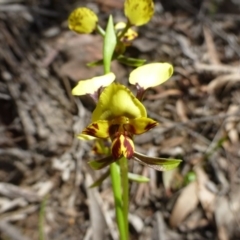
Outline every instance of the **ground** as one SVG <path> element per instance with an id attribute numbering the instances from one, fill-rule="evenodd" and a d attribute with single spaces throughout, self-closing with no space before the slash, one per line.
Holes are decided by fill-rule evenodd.
<path id="1" fill-rule="evenodd" d="M 114 208 L 110 180 L 106 180 L 101 187 L 93 189 L 87 187 L 103 173 L 90 170 L 86 161 L 95 157 L 91 143 L 78 140 L 76 136 L 89 122 L 94 103 L 88 97 L 76 98 L 71 95 L 71 90 L 78 80 L 100 75 L 103 71 L 101 66 L 88 69 L 87 63 L 101 58 L 101 38 L 97 34 L 87 35 L 77 35 L 67 29 L 67 17 L 76 6 L 88 6 L 98 14 L 101 26 L 105 27 L 108 15 L 112 14 L 116 21 L 125 19 L 122 11 L 123 1 L 101 0 L 90 1 L 34 0 L 10 1 L 0 0 L 0 175 L 0 239 L 22 240 L 49 239 L 53 240 L 98 239 L 118 239 L 114 217 Z M 239 69 L 240 45 L 240 6 L 236 0 L 214 1 L 166 0 L 156 3 L 155 14 L 150 23 L 138 29 L 139 37 L 127 51 L 128 56 L 144 58 L 149 62 L 166 61 L 174 65 L 174 75 L 168 82 L 147 92 L 144 101 L 149 116 L 160 123 L 157 127 L 145 134 L 136 138 L 136 148 L 143 153 L 154 156 L 179 158 L 183 160 L 179 168 L 173 171 L 161 173 L 129 160 L 130 171 L 150 177 L 150 182 L 146 184 L 131 183 L 130 194 L 130 229 L 131 239 L 192 240 L 208 239 L 231 240 L 240 239 L 240 187 L 239 135 L 240 129 L 240 74 Z M 127 83 L 128 75 L 131 69 L 114 61 L 112 68 L 120 82 Z"/>

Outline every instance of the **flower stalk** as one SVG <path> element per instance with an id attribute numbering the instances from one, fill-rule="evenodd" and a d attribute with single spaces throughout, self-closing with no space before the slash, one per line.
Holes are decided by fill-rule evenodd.
<path id="1" fill-rule="evenodd" d="M 121 176 L 119 173 L 119 171 L 117 163 L 112 163 L 110 166 L 110 173 L 112 185 L 114 199 L 115 205 L 115 209 L 117 222 L 120 236 L 120 240 L 128 240 L 128 229 L 127 231 L 126 226 L 128 223 L 129 222 L 126 223 L 126 213 L 124 213 L 123 208 L 122 194 L 121 187 Z"/>
<path id="2" fill-rule="evenodd" d="M 128 172 L 128 160 L 124 157 L 123 157 L 119 160 L 120 166 L 121 175 L 122 181 L 122 197 L 123 211 L 125 226 L 126 236 L 128 240 L 129 225 L 128 222 L 128 218 L 129 200 L 129 189 Z"/>

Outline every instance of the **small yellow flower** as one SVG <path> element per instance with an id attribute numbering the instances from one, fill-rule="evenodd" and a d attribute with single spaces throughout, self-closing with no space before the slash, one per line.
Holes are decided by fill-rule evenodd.
<path id="1" fill-rule="evenodd" d="M 78 8 L 73 11 L 70 15 L 68 19 L 68 23 L 69 29 L 76 32 L 81 34 L 84 33 L 89 33 L 93 32 L 96 27 L 98 20 L 98 18 L 94 12 L 88 8 L 82 7 L 83 8 Z"/>
<path id="2" fill-rule="evenodd" d="M 149 22 L 153 15 L 154 11 L 154 4 L 152 0 L 125 0 L 124 7 L 124 12 L 129 21 L 132 25 L 139 26 L 147 23 L 148 22 Z"/>

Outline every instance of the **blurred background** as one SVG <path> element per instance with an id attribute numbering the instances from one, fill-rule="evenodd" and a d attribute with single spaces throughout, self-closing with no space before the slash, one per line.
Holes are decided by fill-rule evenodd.
<path id="1" fill-rule="evenodd" d="M 92 149 L 93 143 L 78 140 L 75 136 L 89 123 L 94 104 L 87 97 L 75 98 L 71 97 L 71 89 L 78 81 L 104 73 L 101 66 L 89 69 L 85 64 L 102 58 L 102 39 L 98 34 L 78 35 L 68 30 L 67 19 L 71 11 L 77 7 L 82 6 L 91 8 L 99 17 L 101 27 L 105 27 L 109 14 L 113 15 L 115 22 L 125 19 L 123 13 L 123 1 L 103 0 L 82 1 L 46 0 L 0 0 L 0 240 L 87 240 L 118 239 L 114 215 L 114 206 L 110 180 L 106 179 L 99 188 L 89 189 L 89 185 L 107 170 L 93 172 L 87 165 L 87 161 L 96 157 Z M 160 123 L 157 127 L 145 134 L 136 138 L 136 147 L 138 151 L 151 156 L 170 157 L 184 159 L 179 168 L 169 172 L 160 173 L 129 160 L 130 171 L 150 177 L 150 182 L 143 184 L 132 183 L 130 190 L 130 214 L 129 218 L 131 239 L 152 240 L 203 240 L 208 239 L 231 240 L 240 239 L 240 145 L 239 141 L 240 123 L 240 70 L 239 66 L 240 48 L 240 2 L 236 0 L 155 0 L 155 14 L 150 23 L 137 29 L 139 36 L 128 49 L 126 55 L 137 58 L 145 58 L 149 62 L 170 62 L 174 67 L 174 75 L 167 83 L 147 91 L 144 101 L 149 116 Z M 113 61 L 112 68 L 120 82 L 127 83 L 128 75 L 132 69 Z"/>

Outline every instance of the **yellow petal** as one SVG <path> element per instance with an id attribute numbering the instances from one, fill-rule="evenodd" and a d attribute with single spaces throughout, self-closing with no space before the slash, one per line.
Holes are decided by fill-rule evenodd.
<path id="1" fill-rule="evenodd" d="M 173 67 L 171 64 L 167 63 L 150 63 L 152 64 L 147 64 L 137 68 L 130 73 L 129 82 L 132 84 L 138 84 L 141 88 L 146 89 L 150 87 L 154 87 L 163 83 L 169 79 L 172 76 L 173 72 Z"/>
<path id="2" fill-rule="evenodd" d="M 68 23 L 69 29 L 78 33 L 91 33 L 96 27 L 98 20 L 98 18 L 95 13 L 91 10 L 83 7 L 84 8 L 78 8 L 73 11 L 70 15 L 68 19 Z"/>
<path id="3" fill-rule="evenodd" d="M 95 77 L 91 79 L 85 80 L 80 80 L 77 85 L 73 88 L 72 93 L 74 95 L 81 96 L 79 95 L 93 94 L 97 92 L 101 87 L 105 87 L 109 85 L 115 80 L 115 76 L 114 73 L 109 73 L 102 76 Z"/>
<path id="4" fill-rule="evenodd" d="M 111 120 L 117 117 L 123 116 L 132 119 L 140 117 L 146 117 L 146 110 L 142 103 L 134 96 L 128 88 L 123 85 L 116 83 L 112 83 L 112 84 L 105 88 L 101 94 L 99 100 L 95 109 L 93 112 L 92 117 L 92 122 L 94 122 L 100 119 L 105 120 Z"/>
<path id="5" fill-rule="evenodd" d="M 95 122 L 94 122 L 89 125 L 84 129 L 82 133 L 88 135 L 99 138 L 108 138 L 109 136 L 109 122 L 105 120 L 100 120 Z"/>
<path id="6" fill-rule="evenodd" d="M 95 140 L 96 138 L 95 137 L 84 134 L 79 134 L 78 133 L 77 138 L 81 140 L 88 141 Z"/>
<path id="7" fill-rule="evenodd" d="M 132 140 L 132 139 L 123 135 L 118 136 L 120 137 L 114 139 L 112 143 L 111 149 L 112 151 L 112 155 L 114 159 L 118 159 L 123 156 L 129 159 L 133 156 L 134 152 L 134 144 Z"/>
<path id="8" fill-rule="evenodd" d="M 154 120 L 150 118 L 142 117 L 141 118 L 131 119 L 129 120 L 129 124 L 125 126 L 130 133 L 138 135 L 139 134 L 143 134 L 143 133 L 148 131 L 152 128 L 156 126 L 158 123 Z"/>
<path id="9" fill-rule="evenodd" d="M 124 22 L 119 22 L 115 25 L 115 29 L 118 30 L 122 30 L 126 27 L 126 23 Z"/>
<path id="10" fill-rule="evenodd" d="M 154 4 L 152 0 L 125 0 L 124 7 L 124 11 L 125 15 L 128 19 L 132 25 L 139 26 L 145 24 L 152 18 L 154 11 Z"/>

